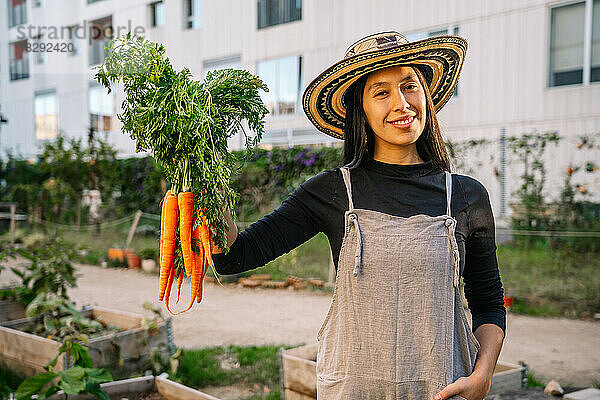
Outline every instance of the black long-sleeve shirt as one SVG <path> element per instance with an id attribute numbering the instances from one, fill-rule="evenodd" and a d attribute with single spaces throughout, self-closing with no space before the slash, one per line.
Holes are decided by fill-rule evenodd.
<path id="1" fill-rule="evenodd" d="M 297 247 L 320 232 L 324 232 L 329 240 L 336 269 L 344 233 L 344 214 L 348 207 L 348 199 L 340 168 L 334 168 L 322 172 L 303 183 L 274 211 L 240 232 L 227 255 L 221 254 L 213 255 L 216 271 L 221 274 L 233 274 L 259 267 Z M 462 175 L 453 175 L 452 186 L 451 213 L 457 220 L 456 235 L 460 256 L 460 270 L 465 283 L 465 293 L 473 318 L 473 331 L 483 323 L 493 323 L 505 330 L 506 314 L 503 301 L 503 290 L 496 257 L 495 225 L 488 194 L 484 186 L 473 178 Z M 353 202 L 355 208 L 369 209 L 397 216 L 408 217 L 418 214 L 436 216 L 446 214 L 445 176 L 442 171 L 433 167 L 431 162 L 413 165 L 388 164 L 370 159 L 366 164 L 350 171 Z"/>

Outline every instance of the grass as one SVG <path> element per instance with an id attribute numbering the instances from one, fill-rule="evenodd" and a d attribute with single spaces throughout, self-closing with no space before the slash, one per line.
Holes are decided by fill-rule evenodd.
<path id="1" fill-rule="evenodd" d="M 257 387 L 268 388 L 262 393 L 249 397 L 243 400 L 271 400 L 280 399 L 280 383 L 279 364 L 277 353 L 280 346 L 256 346 L 242 347 L 238 346 L 214 347 L 197 350 L 186 350 L 182 361 L 175 375 L 171 375 L 170 378 L 185 385 L 201 390 L 208 386 L 229 386 L 235 384 L 246 384 L 251 387 Z"/>
<path id="2" fill-rule="evenodd" d="M 302 278 L 317 278 L 325 281 L 328 279 L 329 267 L 330 251 L 328 238 L 322 233 L 320 233 L 298 247 L 270 262 L 263 267 L 240 274 L 246 276 L 256 273 L 267 274 L 271 274 L 273 280 L 284 280 L 290 275 L 296 276 Z"/>
<path id="3" fill-rule="evenodd" d="M 527 375 L 527 387 L 545 387 L 545 384 L 541 381 L 539 379 L 535 374 L 534 372 L 529 369 L 528 368 Z"/>
<path id="4" fill-rule="evenodd" d="M 587 252 L 576 253 L 567 249 L 553 250 L 542 245 L 534 246 L 519 246 L 503 245 L 498 248 L 498 261 L 502 280 L 506 294 L 515 297 L 512 311 L 531 315 L 585 317 L 591 317 L 595 313 L 600 311 L 600 276 L 597 272 L 600 268 L 600 258 L 597 253 Z"/>

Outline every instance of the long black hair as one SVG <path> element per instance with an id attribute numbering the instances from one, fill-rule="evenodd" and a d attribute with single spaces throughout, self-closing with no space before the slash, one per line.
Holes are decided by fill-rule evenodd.
<path id="1" fill-rule="evenodd" d="M 374 150 L 375 135 L 367 121 L 362 102 L 364 88 L 369 75 L 368 73 L 350 86 L 344 97 L 346 112 L 344 127 L 344 145 L 341 166 L 346 166 L 351 169 L 358 167 L 368 160 L 373 158 Z M 432 161 L 433 166 L 442 170 L 451 171 L 450 160 L 439 127 L 428 86 L 419 68 L 413 68 L 424 90 L 426 98 L 426 119 L 423 132 L 417 140 L 416 145 L 419 156 L 425 161 Z"/>

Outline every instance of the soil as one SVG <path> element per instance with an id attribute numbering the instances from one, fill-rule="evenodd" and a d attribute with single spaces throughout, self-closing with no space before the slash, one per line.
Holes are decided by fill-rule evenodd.
<path id="1" fill-rule="evenodd" d="M 249 289 L 232 286 L 221 287 L 217 284 L 206 284 L 202 303 L 194 305 L 191 310 L 173 318 L 175 345 L 185 348 L 197 348 L 224 345 L 296 345 L 314 343 L 319 329 L 327 313 L 331 300 L 331 294 L 305 291 L 294 291 L 271 289 Z M 507 322 L 507 334 L 500 357 L 502 361 L 514 363 L 525 362 L 538 380 L 545 382 L 554 379 L 564 386 L 574 386 L 587 387 L 600 382 L 600 322 L 576 320 L 563 318 L 546 318 L 509 314 Z M 101 268 L 97 266 L 77 265 L 79 276 L 77 288 L 70 289 L 69 295 L 80 307 L 86 304 L 144 314 L 149 313 L 141 307 L 143 303 L 149 301 L 164 308 L 157 298 L 158 276 L 146 274 L 138 270 Z M 189 280 L 182 286 L 182 297 L 179 304 L 172 303 L 174 310 L 184 309 L 189 302 Z M 11 272 L 7 269 L 0 276 L 0 286 L 11 279 Z"/>

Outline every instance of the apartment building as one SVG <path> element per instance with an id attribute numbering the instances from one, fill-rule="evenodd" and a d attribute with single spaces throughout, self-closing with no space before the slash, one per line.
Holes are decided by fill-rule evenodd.
<path id="1" fill-rule="evenodd" d="M 269 111 L 262 145 L 331 144 L 338 141 L 316 131 L 302 112 L 300 100 L 304 88 L 325 68 L 340 59 L 349 45 L 363 36 L 377 31 L 396 30 L 413 40 L 439 35 L 460 35 L 468 40 L 469 48 L 458 87 L 452 98 L 438 116 L 445 138 L 454 141 L 483 138 L 493 139 L 530 132 L 558 131 L 565 139 L 559 148 L 551 149 L 548 155 L 557 167 L 548 183 L 551 188 L 561 183 L 563 166 L 583 159 L 584 155 L 570 150 L 583 136 L 600 132 L 600 0 L 242 0 L 7 0 L 7 5 L 0 9 L 0 112 L 7 121 L 0 126 L 0 156 L 8 151 L 33 158 L 40 143 L 53 138 L 61 131 L 66 135 L 85 137 L 90 126 L 105 136 L 125 155 L 134 153 L 133 143 L 120 129 L 117 116 L 124 93 L 116 89 L 110 96 L 93 79 L 93 67 L 102 61 L 104 47 L 112 37 L 130 31 L 164 44 L 171 62 L 179 69 L 186 65 L 199 80 L 209 70 L 231 67 L 246 69 L 259 75 L 271 89 L 263 97 Z M 487 187 L 497 213 L 503 214 L 516 184 L 515 172 L 506 171 L 507 179 L 497 179 L 491 167 L 507 169 L 501 154 L 507 149 L 499 149 L 494 160 L 473 172 Z M 232 149 L 241 146 L 241 137 L 235 137 L 229 142 Z M 598 180 L 590 175 L 590 184 L 600 188 Z"/>

